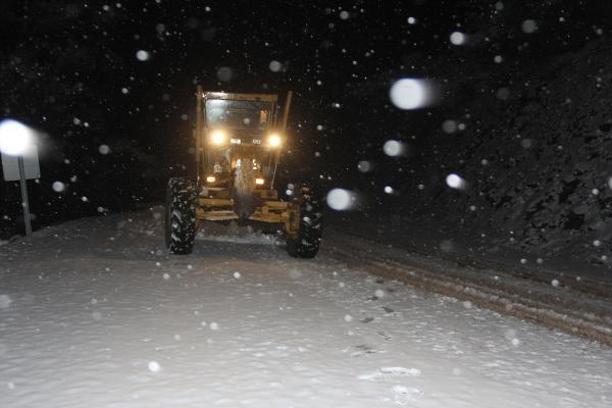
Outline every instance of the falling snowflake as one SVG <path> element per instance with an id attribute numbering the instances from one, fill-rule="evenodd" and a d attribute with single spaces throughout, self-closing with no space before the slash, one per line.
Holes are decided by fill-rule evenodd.
<path id="1" fill-rule="evenodd" d="M 150 58 L 150 53 L 147 51 L 143 50 L 139 50 L 136 52 L 136 56 L 137 60 L 144 62 L 144 61 L 148 61 Z"/>
<path id="2" fill-rule="evenodd" d="M 450 36 L 450 40 L 453 45 L 457 45 L 457 46 L 465 44 L 467 40 L 467 36 L 463 33 L 459 32 L 455 31 L 457 32 L 453 32 Z"/>
<path id="3" fill-rule="evenodd" d="M 405 146 L 402 142 L 395 140 L 389 140 L 384 143 L 383 148 L 384 153 L 388 156 L 395 157 L 403 155 L 405 151 Z"/>
<path id="4" fill-rule="evenodd" d="M 391 86 L 389 94 L 392 103 L 397 107 L 404 110 L 412 110 L 424 107 L 430 104 L 432 100 L 432 92 L 426 81 L 416 79 L 405 78 L 397 81 Z"/>
<path id="5" fill-rule="evenodd" d="M 356 195 L 352 192 L 348 190 L 339 188 L 335 188 L 328 192 L 326 199 L 328 206 L 333 209 L 338 211 L 349 210 L 354 208 L 356 203 Z"/>
<path id="6" fill-rule="evenodd" d="M 537 31 L 538 27 L 536 21 L 531 19 L 529 19 L 522 22 L 521 28 L 524 33 L 531 34 Z"/>
<path id="7" fill-rule="evenodd" d="M 59 181 L 56 181 L 52 183 L 52 188 L 54 191 L 59 193 L 65 191 L 65 185 L 63 182 Z"/>
<path id="8" fill-rule="evenodd" d="M 281 63 L 278 61 L 274 60 L 269 63 L 269 67 L 270 71 L 275 72 L 279 72 L 281 71 L 283 67 Z"/>
<path id="9" fill-rule="evenodd" d="M 148 368 L 150 372 L 156 373 L 160 371 L 161 369 L 161 367 L 159 363 L 155 361 L 150 361 L 148 364 Z"/>
<path id="10" fill-rule="evenodd" d="M 446 177 L 446 184 L 450 187 L 454 189 L 458 189 L 460 190 L 465 189 L 467 184 L 463 178 L 453 172 Z"/>

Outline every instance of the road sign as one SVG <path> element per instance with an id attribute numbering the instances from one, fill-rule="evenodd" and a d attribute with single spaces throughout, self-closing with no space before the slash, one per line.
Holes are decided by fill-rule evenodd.
<path id="1" fill-rule="evenodd" d="M 13 156 L 2 153 L 1 155 L 3 176 L 5 181 L 20 181 L 19 160 L 19 156 Z M 27 154 L 23 156 L 23 164 L 26 179 L 36 179 L 40 178 L 40 169 L 37 150 L 35 146 L 33 146 L 28 150 Z"/>

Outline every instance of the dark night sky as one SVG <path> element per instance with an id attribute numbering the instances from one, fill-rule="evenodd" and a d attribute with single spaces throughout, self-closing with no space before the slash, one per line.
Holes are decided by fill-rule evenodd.
<path id="1" fill-rule="evenodd" d="M 160 201 L 167 176 L 181 171 L 176 165 L 187 161 L 193 118 L 193 93 L 196 82 L 208 89 L 249 92 L 298 92 L 291 122 L 293 140 L 291 157 L 300 162 L 298 178 L 333 177 L 326 184 L 359 185 L 362 189 L 397 177 L 397 162 L 386 163 L 380 147 L 388 138 L 409 141 L 413 159 L 399 167 L 417 174 L 421 161 L 427 161 L 436 147 L 427 135 L 438 130 L 442 121 L 478 92 L 473 86 L 485 77 L 491 82 L 507 83 L 554 55 L 580 48 L 602 28 L 609 27 L 610 5 L 608 1 L 504 1 L 502 11 L 496 1 L 448 1 L 260 2 L 175 1 L 83 2 L 30 0 L 1 2 L 0 9 L 0 107 L 4 116 L 18 119 L 46 133 L 41 151 L 43 174 L 39 184 L 31 186 L 37 198 L 33 208 L 42 224 L 95 212 L 100 207 L 113 210 L 129 208 L 136 202 Z M 405 76 L 437 79 L 443 91 L 438 106 L 408 113 L 390 105 L 387 92 L 392 81 Z M 12 218 L 18 215 L 17 188 L 11 184 L 2 185 L 0 205 Z M 363 158 L 379 163 L 378 170 L 364 180 L 355 166 Z M 447 40 L 455 29 L 470 34 L 471 42 L 460 50 Z M 536 19 L 540 32 L 528 36 L 520 30 L 524 19 Z M 64 181 L 69 188 L 60 195 L 51 189 L 53 181 Z M 492 56 L 502 53 L 509 62 L 497 67 Z M 139 61 L 135 55 L 140 49 L 151 53 L 148 61 Z M 270 70 L 272 60 L 283 64 L 280 73 Z M 112 154 L 100 154 L 100 145 L 109 145 Z M 416 18 L 416 24 L 408 24 L 408 17 Z"/>

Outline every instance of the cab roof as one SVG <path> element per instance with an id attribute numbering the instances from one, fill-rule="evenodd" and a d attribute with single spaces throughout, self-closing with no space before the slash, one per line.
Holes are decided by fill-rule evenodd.
<path id="1" fill-rule="evenodd" d="M 253 101 L 274 102 L 278 102 L 278 95 L 274 94 L 249 94 L 237 93 L 215 92 L 203 92 L 201 97 L 205 100 L 211 99 L 230 100 Z"/>

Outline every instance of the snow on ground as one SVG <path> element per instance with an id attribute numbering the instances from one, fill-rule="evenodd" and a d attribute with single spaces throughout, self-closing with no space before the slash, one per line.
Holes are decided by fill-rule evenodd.
<path id="1" fill-rule="evenodd" d="M 200 239 L 193 255 L 169 257 L 163 249 L 158 208 L 149 212 L 85 219 L 46 229 L 36 234 L 31 243 L 14 242 L 0 248 L 0 406 L 14 407 L 83 407 L 133 407 L 253 406 L 258 407 L 379 407 L 390 406 L 443 407 L 608 407 L 612 405 L 612 349 L 444 297 L 382 280 L 363 271 L 349 268 L 322 253 L 315 261 L 292 260 L 279 246 Z"/>

